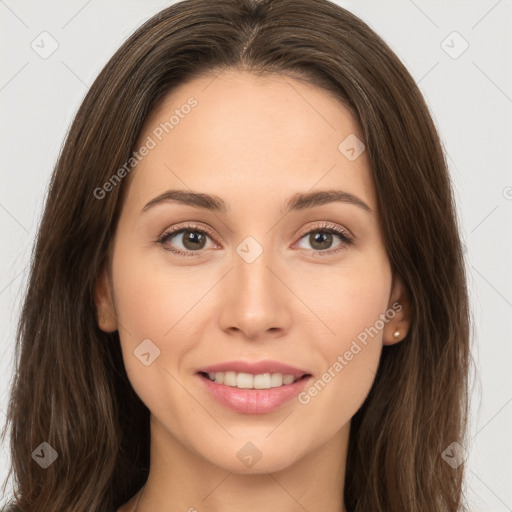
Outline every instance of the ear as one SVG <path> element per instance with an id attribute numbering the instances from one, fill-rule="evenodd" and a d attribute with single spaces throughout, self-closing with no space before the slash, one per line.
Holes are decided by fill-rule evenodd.
<path id="1" fill-rule="evenodd" d="M 401 341 L 407 336 L 410 328 L 412 317 L 411 304 L 406 290 L 400 277 L 395 275 L 393 278 L 392 287 L 386 315 L 388 319 L 383 330 L 383 345 L 392 345 Z"/>
<path id="2" fill-rule="evenodd" d="M 94 292 L 94 299 L 96 307 L 98 325 L 101 330 L 105 332 L 113 332 L 118 329 L 117 320 L 117 316 L 115 310 L 107 268 L 105 267 L 97 278 L 95 283 Z"/>

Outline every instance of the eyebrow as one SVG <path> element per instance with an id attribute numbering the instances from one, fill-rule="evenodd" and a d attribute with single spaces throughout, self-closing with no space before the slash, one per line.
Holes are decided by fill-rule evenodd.
<path id="1" fill-rule="evenodd" d="M 374 212 L 363 200 L 352 194 L 339 190 L 324 190 L 305 193 L 297 193 L 288 200 L 285 205 L 285 212 L 288 213 L 292 211 L 302 210 L 334 202 L 340 202 L 354 205 L 359 207 L 370 214 Z M 210 194 L 193 192 L 186 190 L 168 190 L 148 202 L 144 207 L 141 213 L 145 212 L 157 205 L 164 203 L 171 203 L 173 202 L 211 211 L 226 214 L 229 208 L 225 201 L 218 196 Z"/>

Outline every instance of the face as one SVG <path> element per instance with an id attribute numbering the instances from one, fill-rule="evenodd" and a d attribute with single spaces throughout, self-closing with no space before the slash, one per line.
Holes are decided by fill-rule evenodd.
<path id="1" fill-rule="evenodd" d="M 111 275 L 102 274 L 96 287 L 101 329 L 108 331 L 119 329 L 124 361 L 133 388 L 150 410 L 152 442 L 172 446 L 232 472 L 256 473 L 283 469 L 348 435 L 351 420 L 372 387 L 383 345 L 403 340 L 407 327 L 402 284 L 392 276 L 379 225 L 376 195 L 366 151 L 357 142 L 363 138 L 357 123 L 346 108 L 328 92 L 292 78 L 276 75 L 261 77 L 234 71 L 195 79 L 169 94 L 147 118 L 137 145 L 150 147 L 131 174 L 112 246 Z"/>

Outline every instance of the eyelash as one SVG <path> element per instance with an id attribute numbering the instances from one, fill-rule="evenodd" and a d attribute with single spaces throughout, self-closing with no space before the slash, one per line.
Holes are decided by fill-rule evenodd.
<path id="1" fill-rule="evenodd" d="M 341 238 L 342 243 L 334 249 L 320 250 L 310 250 L 314 256 L 321 256 L 330 255 L 346 248 L 353 243 L 353 239 L 345 230 L 330 222 L 324 222 L 313 228 L 306 228 L 299 233 L 299 241 L 307 235 L 316 232 L 336 234 Z M 215 242 L 215 237 L 210 229 L 205 227 L 192 224 L 187 224 L 165 232 L 157 239 L 157 243 L 165 250 L 169 251 L 181 256 L 194 257 L 203 251 L 183 251 L 179 249 L 169 248 L 165 246 L 166 242 L 172 237 L 186 231 L 192 231 L 207 235 Z"/>

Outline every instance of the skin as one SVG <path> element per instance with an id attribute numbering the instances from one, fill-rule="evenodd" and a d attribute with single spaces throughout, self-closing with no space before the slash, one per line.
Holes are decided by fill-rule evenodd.
<path id="1" fill-rule="evenodd" d="M 351 162 L 337 148 L 350 133 L 362 138 L 358 124 L 347 109 L 329 93 L 305 82 L 279 75 L 258 77 L 247 72 L 225 71 L 218 76 L 199 77 L 173 91 L 148 117 L 139 138 L 139 144 L 192 95 L 199 103 L 132 171 L 111 250 L 111 274 L 105 269 L 97 280 L 96 299 L 99 327 L 108 332 L 119 329 L 125 366 L 132 386 L 151 412 L 151 465 L 148 481 L 137 508 L 137 512 L 184 511 L 262 511 L 292 512 L 298 510 L 333 512 L 345 511 L 342 498 L 350 420 L 363 403 L 373 383 L 383 345 L 400 342 L 406 336 L 411 314 L 401 281 L 393 278 L 380 228 L 375 189 L 366 151 Z M 232 360 L 277 360 L 309 371 L 316 379 L 323 374 L 365 329 L 374 324 L 398 300 L 403 307 L 307 405 L 294 398 L 273 412 L 255 415 L 235 412 L 218 403 L 200 385 L 196 371 L 204 366 Z M 173 254 L 155 241 L 170 228 L 188 222 L 211 228 L 215 236 L 191 257 Z M 333 202 L 283 215 L 285 201 L 296 193 L 340 188 L 368 204 L 371 212 L 351 203 Z M 147 202 L 171 188 L 219 195 L 230 207 L 225 214 L 167 201 L 141 213 Z M 333 223 L 353 236 L 350 246 L 335 234 L 325 250 L 343 249 L 326 255 L 312 254 L 321 250 L 308 233 L 324 221 Z M 132 353 L 143 339 L 150 339 L 160 350 L 160 356 L 147 367 Z M 250 264 L 235 251 L 246 236 L 253 236 L 264 252 Z M 236 454 L 249 441 L 261 452 L 261 459 L 251 467 L 245 467 Z M 193 252 L 181 233 L 166 242 L 168 246 Z M 140 492 L 118 510 L 135 511 Z"/>

